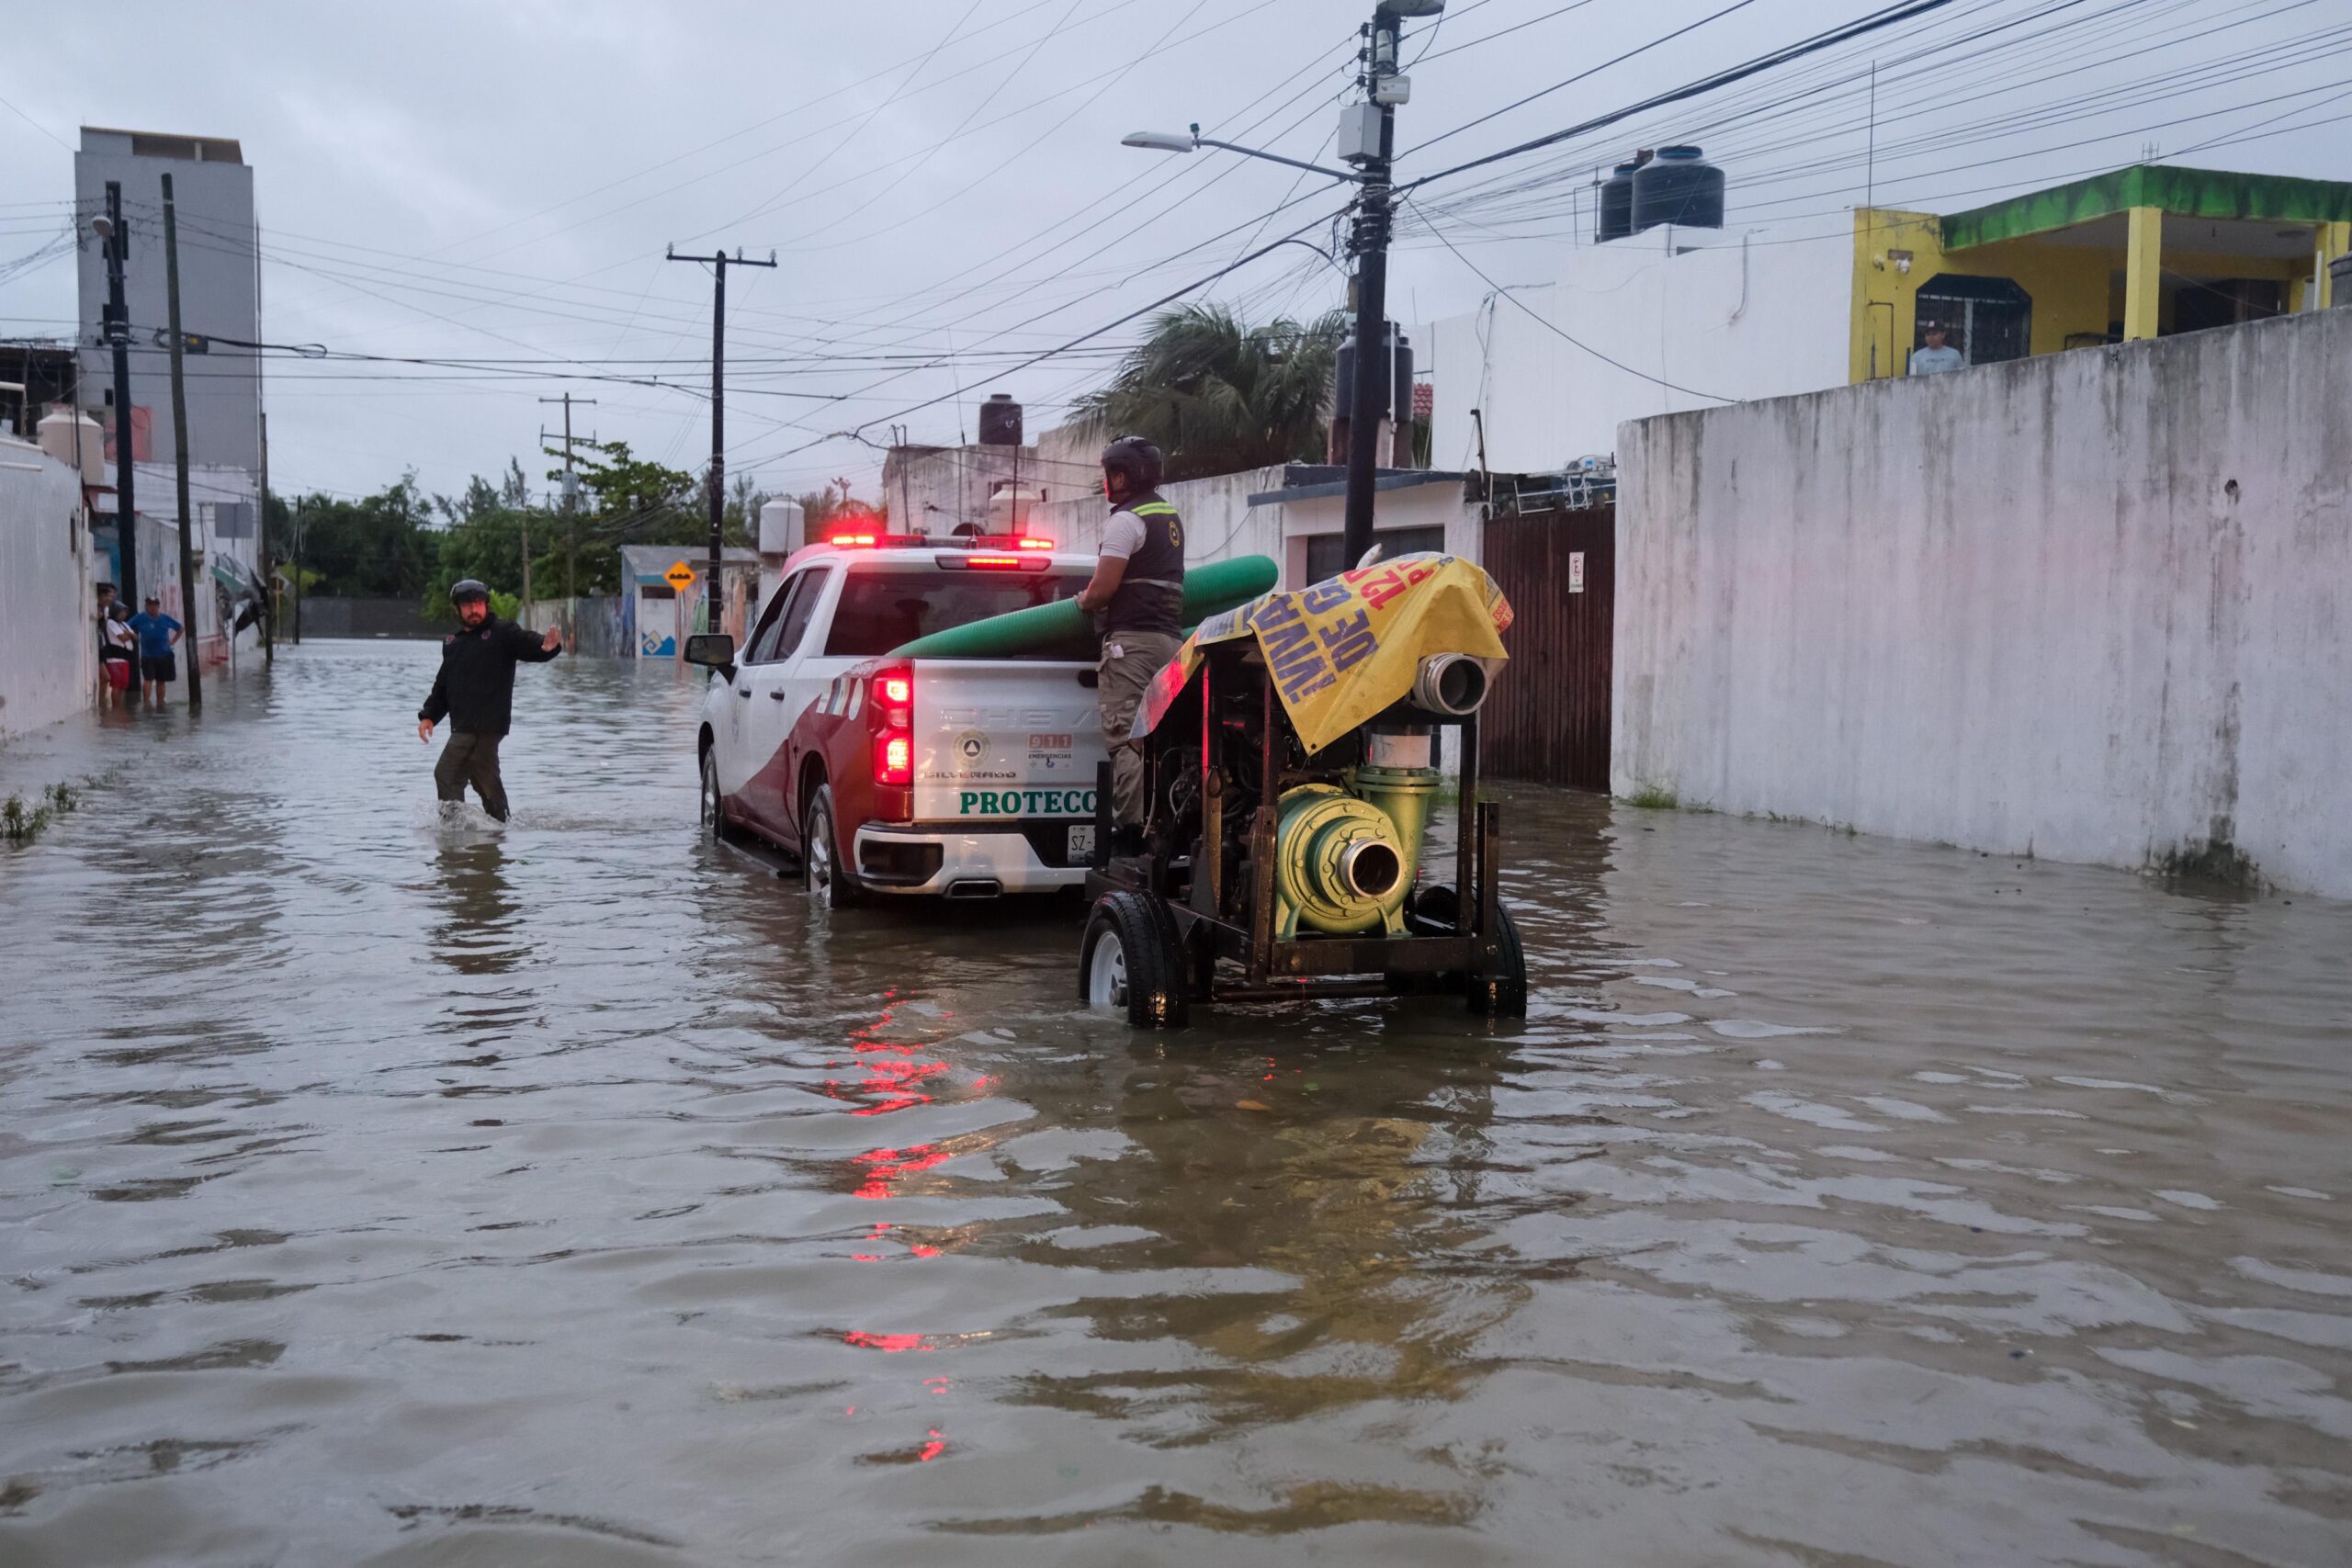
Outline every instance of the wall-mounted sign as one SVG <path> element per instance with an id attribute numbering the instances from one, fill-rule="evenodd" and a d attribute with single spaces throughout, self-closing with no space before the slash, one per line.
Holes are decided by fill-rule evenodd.
<path id="1" fill-rule="evenodd" d="M 1568 558 L 1568 592 L 1572 593 L 1581 593 L 1585 592 L 1585 551 L 1570 552 Z"/>

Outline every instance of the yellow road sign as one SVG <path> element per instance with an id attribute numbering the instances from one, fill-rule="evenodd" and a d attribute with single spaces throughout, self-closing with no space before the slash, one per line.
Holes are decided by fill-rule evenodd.
<path id="1" fill-rule="evenodd" d="M 692 585 L 696 580 L 696 573 L 683 559 L 674 563 L 664 574 L 664 580 L 675 589 L 682 591 Z"/>

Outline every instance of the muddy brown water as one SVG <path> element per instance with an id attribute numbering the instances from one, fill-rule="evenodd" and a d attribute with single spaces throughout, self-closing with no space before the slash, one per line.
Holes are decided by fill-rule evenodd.
<path id="1" fill-rule="evenodd" d="M 2177 890 L 2123 874 L 1514 789 L 1505 822 L 1537 1000 L 1523 1026 L 1483 1026 L 1438 1001 L 1241 1014 L 1151 1039 L 1074 1006 L 1074 907 L 820 916 L 752 860 L 697 843 L 689 734 L 696 683 L 673 668 L 578 660 L 521 672 L 510 827 L 439 821 L 412 717 L 434 649 L 316 642 L 209 693 L 211 712 L 80 720 L 0 749 L 0 785 L 115 772 L 31 849 L 0 852 L 0 1563 L 1283 1563 L 2325 1564 L 2352 1559 L 2351 906 Z"/>

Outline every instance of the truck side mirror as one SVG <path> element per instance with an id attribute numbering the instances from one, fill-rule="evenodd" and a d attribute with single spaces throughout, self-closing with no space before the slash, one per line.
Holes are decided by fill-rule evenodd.
<path id="1" fill-rule="evenodd" d="M 724 633 L 691 634 L 687 639 L 684 653 L 684 662 L 717 671 L 729 680 L 733 677 L 735 647 L 733 636 Z"/>

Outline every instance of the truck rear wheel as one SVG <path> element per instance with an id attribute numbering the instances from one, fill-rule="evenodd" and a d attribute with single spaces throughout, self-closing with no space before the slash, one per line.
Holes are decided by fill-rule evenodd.
<path id="1" fill-rule="evenodd" d="M 852 908 L 865 902 L 865 890 L 841 858 L 830 784 L 820 783 L 813 793 L 804 818 L 802 854 L 803 882 L 813 901 L 830 909 Z"/>
<path id="2" fill-rule="evenodd" d="M 1158 897 L 1136 890 L 1120 889 L 1102 896 L 1090 915 L 1081 945 L 1079 981 L 1080 998 L 1093 1008 L 1124 1009 L 1130 1026 L 1145 1029 L 1175 1029 L 1188 1026 L 1191 977 L 1170 919 Z"/>

